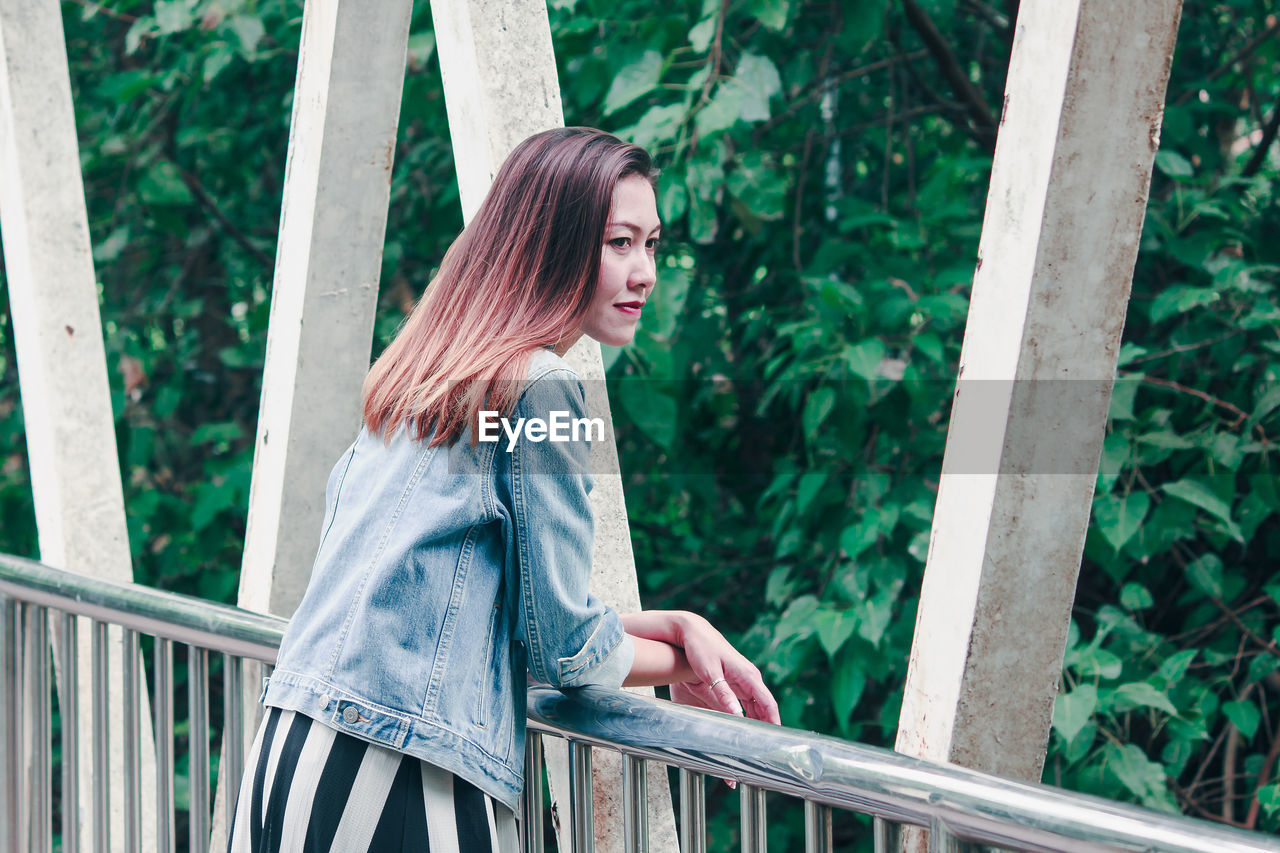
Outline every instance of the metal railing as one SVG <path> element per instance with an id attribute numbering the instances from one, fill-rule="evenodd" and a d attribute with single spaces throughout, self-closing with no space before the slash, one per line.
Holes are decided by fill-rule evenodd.
<path id="1" fill-rule="evenodd" d="M 926 828 L 929 851 L 969 851 L 991 846 L 1008 849 L 1063 851 L 1194 851 L 1198 853 L 1280 853 L 1280 839 L 909 757 L 809 732 L 777 727 L 610 690 L 533 688 L 528 698 L 529 736 L 522 833 L 528 853 L 543 850 L 542 739 L 551 735 L 568 740 L 570 765 L 569 820 L 560 837 L 573 853 L 591 850 L 593 835 L 591 753 L 597 747 L 623 753 L 624 849 L 647 850 L 646 761 L 679 768 L 679 844 L 685 853 L 706 851 L 705 776 L 738 781 L 741 849 L 756 853 L 766 848 L 766 791 L 803 800 L 806 852 L 831 851 L 834 808 L 874 816 L 876 851 L 898 850 L 904 825 Z M 210 823 L 208 734 L 209 652 L 221 653 L 223 670 L 222 767 L 230 792 L 237 790 L 245 741 L 239 697 L 242 660 L 273 662 L 284 621 L 159 590 L 86 578 L 19 558 L 0 555 L 1 652 L 5 722 L 0 737 L 4 789 L 0 797 L 0 834 L 5 850 L 52 850 L 49 623 L 53 625 L 60 684 L 62 851 L 78 851 L 76 782 L 79 765 L 77 680 L 77 616 L 91 620 L 94 796 L 93 851 L 109 850 L 107 815 L 113 802 L 106 779 L 109 630 L 123 631 L 122 674 L 124 702 L 125 779 L 122 791 L 126 850 L 136 849 L 141 831 L 139 696 L 153 696 L 156 750 L 156 833 L 160 849 L 175 848 L 173 645 L 185 645 L 188 657 L 190 850 L 207 850 Z M 139 635 L 153 636 L 151 690 L 144 693 L 136 664 L 142 657 Z"/>
<path id="2" fill-rule="evenodd" d="M 5 722 L 0 737 L 0 850 L 53 850 L 52 699 L 57 699 L 61 748 L 58 823 L 63 853 L 141 849 L 143 834 L 143 744 L 154 745 L 154 827 L 157 850 L 177 850 L 178 818 L 186 814 L 188 851 L 208 851 L 212 816 L 210 735 L 218 737 L 223 755 L 217 778 L 234 796 L 242 773 L 244 734 L 241 688 L 244 660 L 274 662 L 285 621 L 194 598 L 131 584 L 120 584 L 68 573 L 22 558 L 0 555 L 0 694 Z M 88 838 L 81 838 L 80 785 L 82 767 L 80 678 L 89 673 L 92 799 L 88 812 Z M 123 786 L 113 792 L 109 767 L 113 684 L 112 659 L 120 671 L 113 688 L 119 705 Z M 221 727 L 210 726 L 210 653 L 220 654 L 222 678 Z M 176 739 L 175 710 L 182 695 L 175 690 L 175 656 L 186 661 L 187 735 Z M 187 809 L 178 808 L 175 769 L 186 756 Z M 142 637 L 148 637 L 151 679 L 148 690 L 138 664 L 144 660 Z M 50 627 L 59 691 L 50 690 Z M 152 727 L 143 727 L 141 708 L 152 707 Z M 113 811 L 122 823 L 113 836 L 111 822 Z M 86 651 L 79 640 L 86 632 L 91 637 Z M 181 756 L 175 747 L 186 741 Z"/>

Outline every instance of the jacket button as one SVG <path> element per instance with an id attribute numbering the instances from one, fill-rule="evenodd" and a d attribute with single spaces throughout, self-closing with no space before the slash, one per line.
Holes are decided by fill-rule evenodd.
<path id="1" fill-rule="evenodd" d="M 348 724 L 355 724 L 359 719 L 359 713 L 355 706 L 348 705 L 343 711 L 343 719 Z"/>

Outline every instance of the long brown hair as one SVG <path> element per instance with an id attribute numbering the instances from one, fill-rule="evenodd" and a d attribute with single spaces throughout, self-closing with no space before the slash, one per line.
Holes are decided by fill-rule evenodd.
<path id="1" fill-rule="evenodd" d="M 417 440 L 433 432 L 430 445 L 454 442 L 475 419 L 481 406 L 509 413 L 517 398 L 531 353 L 539 347 L 553 346 L 577 332 L 597 287 L 603 239 L 616 183 L 634 174 L 655 180 L 651 157 L 642 149 L 596 129 L 573 127 L 541 132 L 520 143 L 504 162 L 476 216 L 445 253 L 439 272 L 396 337 L 370 369 L 363 386 L 364 419 L 369 430 L 387 439 L 403 424 Z"/>

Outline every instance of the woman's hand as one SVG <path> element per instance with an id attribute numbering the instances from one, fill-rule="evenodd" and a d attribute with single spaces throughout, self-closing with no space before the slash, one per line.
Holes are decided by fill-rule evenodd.
<path id="1" fill-rule="evenodd" d="M 740 653 L 703 617 L 684 611 L 645 611 L 622 616 L 623 624 L 629 634 L 646 639 L 662 641 L 682 650 L 687 664 L 670 678 L 672 699 L 677 702 L 778 724 L 780 720 L 776 701 L 764 683 L 758 668 Z"/>

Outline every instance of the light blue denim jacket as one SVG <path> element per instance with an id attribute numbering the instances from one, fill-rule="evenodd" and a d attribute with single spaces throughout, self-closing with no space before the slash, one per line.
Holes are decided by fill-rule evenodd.
<path id="1" fill-rule="evenodd" d="M 307 591 L 288 627 L 263 700 L 269 706 L 295 710 L 337 730 L 416 756 L 461 776 L 513 809 L 522 790 L 527 676 L 552 686 L 621 685 L 635 653 L 617 614 L 589 593 L 593 524 L 589 502 L 588 442 L 518 441 L 509 453 L 507 436 L 471 447 L 469 432 L 453 445 L 430 448 L 398 429 L 388 445 L 365 428 L 336 465 L 328 481 L 322 539 Z M 554 353 L 542 349 L 532 356 L 528 381 L 511 418 L 548 418 L 552 410 L 587 418 L 583 388 L 576 374 Z"/>

